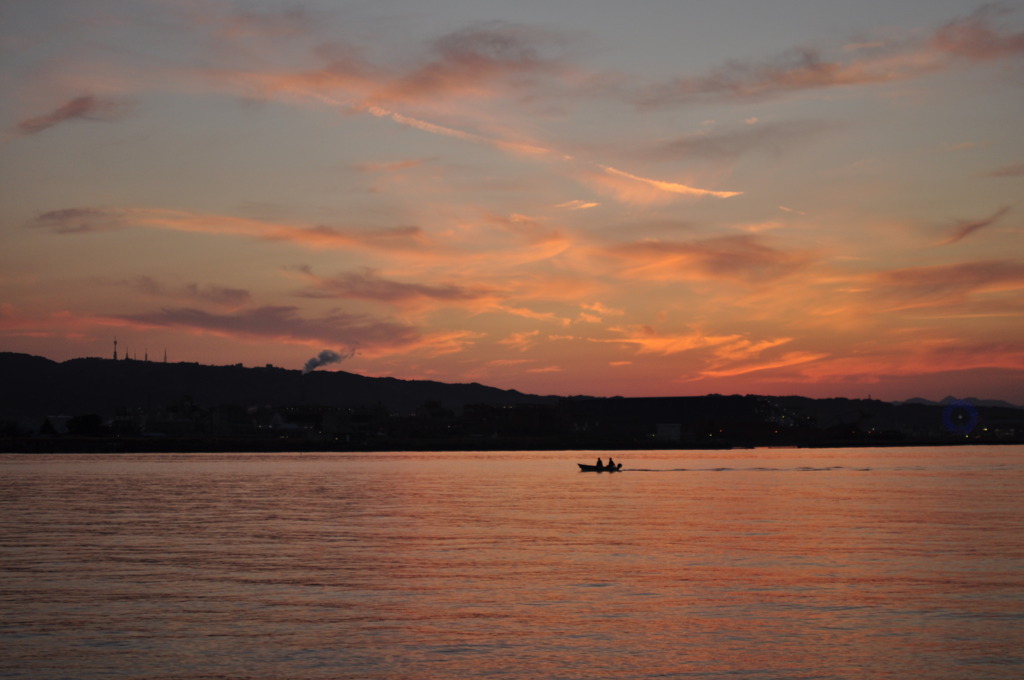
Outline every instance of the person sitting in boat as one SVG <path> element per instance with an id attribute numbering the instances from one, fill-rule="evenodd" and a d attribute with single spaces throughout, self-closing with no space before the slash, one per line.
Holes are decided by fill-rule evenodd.
<path id="1" fill-rule="evenodd" d="M 607 466 L 607 469 L 616 469 L 616 466 L 611 456 L 609 458 Z"/>
<path id="2" fill-rule="evenodd" d="M 599 470 L 600 469 L 604 467 L 602 461 L 600 457 L 597 459 L 596 466 Z"/>

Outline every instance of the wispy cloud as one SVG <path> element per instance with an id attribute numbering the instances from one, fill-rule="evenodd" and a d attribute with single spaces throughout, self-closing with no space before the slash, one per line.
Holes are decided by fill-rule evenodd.
<path id="1" fill-rule="evenodd" d="M 128 112 L 130 107 L 126 102 L 108 98 L 102 98 L 92 95 L 83 95 L 74 98 L 61 105 L 48 113 L 23 120 L 17 124 L 17 131 L 23 135 L 34 135 L 65 122 L 76 120 L 99 121 L 110 121 L 122 119 Z"/>
<path id="2" fill-rule="evenodd" d="M 987 173 L 986 176 L 993 177 L 1019 177 L 1024 176 L 1024 163 L 1018 163 L 999 167 Z"/>
<path id="3" fill-rule="evenodd" d="M 800 145 L 809 143 L 827 133 L 841 128 L 840 124 L 819 120 L 797 120 L 745 125 L 740 129 L 725 131 L 703 131 L 666 142 L 660 142 L 656 145 L 638 152 L 642 157 L 657 160 L 692 159 L 733 159 L 748 153 L 761 153 L 773 155 L 780 155 Z"/>
<path id="4" fill-rule="evenodd" d="M 513 333 L 497 342 L 501 344 L 522 352 L 526 351 L 537 345 L 540 340 L 540 331 L 536 330 L 532 331 L 520 332 Z"/>
<path id="5" fill-rule="evenodd" d="M 467 94 L 477 97 L 492 94 L 496 88 L 513 90 L 536 85 L 528 81 L 561 71 L 561 61 L 557 54 L 563 43 L 562 37 L 537 27 L 494 21 L 470 26 L 442 36 L 431 45 L 432 58 L 409 72 L 392 77 L 373 93 L 370 99 L 374 103 L 386 102 L 415 101 Z"/>
<path id="6" fill-rule="evenodd" d="M 449 303 L 469 302 L 494 299 L 495 292 L 479 286 L 462 286 L 452 283 L 443 283 L 435 284 L 402 282 L 380 277 L 374 270 L 367 269 L 357 272 L 349 272 L 326 278 L 313 275 L 311 271 L 304 268 L 302 272 L 311 285 L 300 293 L 303 297 L 322 298 L 351 298 L 399 304 L 426 300 Z"/>
<path id="7" fill-rule="evenodd" d="M 112 231 L 126 227 L 125 212 L 118 210 L 111 210 L 99 208 L 80 207 L 55 210 L 42 213 L 29 223 L 29 227 L 47 229 L 59 234 L 79 234 Z"/>
<path id="8" fill-rule="evenodd" d="M 194 308 L 168 308 L 153 312 L 112 316 L 115 320 L 139 327 L 169 327 L 199 333 L 246 339 L 264 339 L 301 344 L 342 346 L 363 349 L 399 348 L 416 344 L 421 338 L 421 332 L 410 326 L 366 316 L 337 312 L 317 318 L 303 317 L 299 308 L 292 306 L 263 306 L 225 314 L 213 313 Z"/>
<path id="9" fill-rule="evenodd" d="M 953 230 L 951 234 L 939 245 L 949 245 L 960 241 L 972 234 L 995 223 L 1010 212 L 1010 206 L 1004 206 L 991 215 L 985 218 L 976 220 L 961 220 Z"/>
<path id="10" fill-rule="evenodd" d="M 803 268 L 813 260 L 812 254 L 807 252 L 787 252 L 768 246 L 757 234 L 731 235 L 687 242 L 656 240 L 652 239 L 616 244 L 607 248 L 604 254 L 622 261 L 626 266 L 622 276 L 629 278 L 669 281 L 715 279 L 756 283 L 779 279 L 790 275 Z"/>
<path id="11" fill-rule="evenodd" d="M 548 365 L 550 366 L 531 368 L 526 369 L 526 373 L 557 373 L 562 372 L 566 369 L 556 365 Z"/>
<path id="12" fill-rule="evenodd" d="M 791 93 L 837 87 L 877 84 L 912 79 L 953 67 L 962 62 L 982 62 L 1013 57 L 1024 53 L 1024 33 L 1001 31 L 991 23 L 1006 12 L 1006 6 L 1000 3 L 986 4 L 973 14 L 950 22 L 935 30 L 923 40 L 916 37 L 901 42 L 889 41 L 862 43 L 855 49 L 845 49 L 843 57 L 829 58 L 816 49 L 806 47 L 796 48 L 759 61 L 732 61 L 704 75 L 681 77 L 646 88 L 637 98 L 639 104 L 657 106 L 706 101 L 733 101 L 768 99 Z"/>
<path id="13" fill-rule="evenodd" d="M 700 373 L 700 378 L 712 378 L 731 377 L 758 372 L 790 367 L 817 361 L 830 356 L 824 353 L 801 351 L 785 352 L 777 357 L 743 362 L 736 364 L 714 368 L 703 369 Z"/>
<path id="14" fill-rule="evenodd" d="M 1024 290 L 1024 264 L 1011 260 L 989 260 L 952 264 L 946 264 L 884 271 L 874 274 L 870 280 L 870 296 L 876 303 L 882 303 L 887 311 L 904 311 L 912 309 L 939 308 L 964 304 L 980 294 L 1019 290 Z M 1019 311 L 1019 307 L 1011 300 L 1009 309 Z"/>
<path id="15" fill-rule="evenodd" d="M 553 207 L 574 210 L 583 210 L 593 208 L 599 206 L 599 203 L 576 199 L 556 205 Z"/>
<path id="16" fill-rule="evenodd" d="M 936 31 L 931 39 L 930 45 L 938 51 L 975 61 L 986 61 L 1024 54 L 1024 32 L 1002 33 L 991 26 L 991 20 L 1009 13 L 1009 6 L 1001 2 L 992 2 L 984 5 L 967 17 L 950 22 Z"/>
<path id="17" fill-rule="evenodd" d="M 143 275 L 127 279 L 113 281 L 100 279 L 101 282 L 139 292 L 148 296 L 171 299 L 206 302 L 230 308 L 239 308 L 249 303 L 252 294 L 247 290 L 213 284 L 188 283 L 181 285 L 170 285 L 157 280 L 150 276 Z"/>
<path id="18" fill-rule="evenodd" d="M 607 174 L 617 178 L 625 179 L 656 190 L 660 192 L 690 196 L 711 196 L 721 198 L 727 198 L 739 195 L 743 192 L 731 191 L 717 191 L 698 188 L 679 183 L 642 177 L 608 166 L 599 167 Z M 617 192 L 628 200 L 634 200 L 637 195 L 635 189 L 621 189 Z"/>
<path id="19" fill-rule="evenodd" d="M 386 250 L 421 249 L 426 243 L 425 234 L 416 226 L 393 227 L 378 229 L 361 229 L 262 221 L 234 216 L 152 208 L 102 208 L 82 207 L 43 212 L 28 224 L 33 228 L 48 229 L 59 234 L 81 234 L 140 227 L 194 233 L 225 234 L 270 241 L 284 241 L 316 249 L 339 249 L 357 247 Z"/>
<path id="20" fill-rule="evenodd" d="M 288 38 L 308 34 L 315 25 L 315 17 L 301 7 L 293 7 L 280 11 L 239 11 L 228 14 L 221 19 L 222 23 L 218 33 L 222 38 L 233 39 L 242 39 L 252 37 L 271 37 Z"/>
<path id="21" fill-rule="evenodd" d="M 600 302 L 582 303 L 580 306 L 582 310 L 577 320 L 588 323 L 599 323 L 609 316 L 622 316 L 625 312 L 621 309 L 610 308 Z"/>
<path id="22" fill-rule="evenodd" d="M 649 325 L 631 325 L 609 328 L 610 332 L 617 333 L 619 337 L 609 338 L 596 338 L 592 341 L 629 345 L 642 354 L 656 354 L 665 356 L 732 343 L 742 340 L 742 336 L 738 335 L 710 336 L 694 331 L 683 333 L 664 333 Z"/>

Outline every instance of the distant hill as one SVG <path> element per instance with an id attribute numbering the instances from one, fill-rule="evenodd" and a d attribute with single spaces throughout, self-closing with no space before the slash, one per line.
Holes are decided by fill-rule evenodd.
<path id="1" fill-rule="evenodd" d="M 935 406 L 947 406 L 952 403 L 961 402 L 967 402 L 976 407 L 985 407 L 1008 408 L 1020 409 L 1024 410 L 1024 406 L 1014 404 L 1001 400 L 987 400 L 970 397 L 959 399 L 952 396 L 948 396 L 938 402 L 920 398 L 914 398 L 900 402 L 894 402 L 898 404 L 913 404 Z"/>
<path id="2" fill-rule="evenodd" d="M 866 446 L 1024 442 L 1024 409 L 1003 403 L 948 398 L 939 403 L 918 399 L 899 404 L 866 399 L 784 397 L 749 395 L 631 398 L 539 396 L 481 385 L 366 377 L 342 371 L 303 372 L 268 366 L 260 368 L 89 358 L 57 362 L 28 354 L 0 353 L 0 450 L 19 452 L 37 451 L 336 450 L 400 450 L 725 448 L 755 446 Z"/>
<path id="3" fill-rule="evenodd" d="M 307 373 L 275 367 L 247 368 L 240 365 L 226 366 L 87 358 L 58 362 L 32 355 L 16 353 L 0 353 L 0 419 L 13 420 L 61 415 L 95 414 L 112 417 L 120 406 L 154 408 L 186 398 L 203 407 L 233 404 L 279 407 L 311 404 L 333 407 L 380 406 L 392 413 L 406 415 L 427 402 L 436 402 L 443 408 L 460 413 L 467 404 L 501 405 L 555 403 L 558 397 L 545 397 L 476 384 L 451 384 L 433 381 L 366 377 L 342 371 L 315 371 Z"/>

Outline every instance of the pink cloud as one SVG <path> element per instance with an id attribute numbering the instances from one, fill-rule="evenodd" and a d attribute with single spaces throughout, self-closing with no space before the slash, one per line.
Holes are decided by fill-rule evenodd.
<path id="1" fill-rule="evenodd" d="M 611 332 L 617 333 L 619 337 L 594 339 L 591 341 L 627 345 L 633 347 L 639 354 L 656 354 L 666 356 L 736 342 L 743 339 L 740 335 L 709 336 L 696 331 L 681 333 L 664 333 L 648 325 L 631 325 L 611 328 Z"/>

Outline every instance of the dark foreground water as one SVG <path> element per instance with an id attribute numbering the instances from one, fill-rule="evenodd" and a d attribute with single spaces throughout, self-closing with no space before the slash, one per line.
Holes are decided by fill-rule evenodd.
<path id="1" fill-rule="evenodd" d="M 279 455 L 0 456 L 0 678 L 822 678 L 1024 678 L 1024 447 L 1011 447 L 619 453 L 624 473 L 579 473 L 575 462 L 592 462 L 597 454 L 563 452 Z"/>

